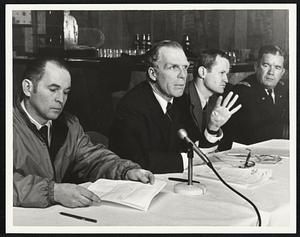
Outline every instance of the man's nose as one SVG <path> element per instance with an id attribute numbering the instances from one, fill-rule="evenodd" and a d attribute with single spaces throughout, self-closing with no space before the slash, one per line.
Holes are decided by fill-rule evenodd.
<path id="1" fill-rule="evenodd" d="M 64 93 L 60 92 L 59 91 L 56 95 L 56 101 L 62 104 L 63 104 L 64 100 Z"/>
<path id="2" fill-rule="evenodd" d="M 226 73 L 223 78 L 224 82 L 228 83 L 228 75 Z"/>
<path id="3" fill-rule="evenodd" d="M 179 72 L 178 76 L 181 78 L 185 79 L 187 76 L 187 69 L 184 67 L 179 67 Z"/>
<path id="4" fill-rule="evenodd" d="M 270 66 L 268 72 L 268 74 L 274 74 L 275 67 L 274 66 Z"/>

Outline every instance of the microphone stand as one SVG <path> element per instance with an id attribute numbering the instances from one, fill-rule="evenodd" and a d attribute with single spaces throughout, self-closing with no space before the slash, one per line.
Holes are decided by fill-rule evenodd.
<path id="1" fill-rule="evenodd" d="M 174 190 L 177 194 L 178 193 L 186 195 L 203 195 L 206 191 L 206 186 L 200 183 L 194 183 L 193 185 L 193 161 L 194 155 L 193 144 L 190 142 L 188 142 L 187 154 L 188 160 L 188 184 L 184 183 L 179 183 L 174 186 Z"/>
<path id="2" fill-rule="evenodd" d="M 189 142 L 188 145 L 187 151 L 188 163 L 188 185 L 193 185 L 192 179 L 193 177 L 193 160 L 194 156 L 193 151 L 193 144 Z"/>

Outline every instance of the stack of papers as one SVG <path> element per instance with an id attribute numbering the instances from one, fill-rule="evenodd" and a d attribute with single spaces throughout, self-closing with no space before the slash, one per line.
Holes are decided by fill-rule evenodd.
<path id="1" fill-rule="evenodd" d="M 272 176 L 272 170 L 253 167 L 251 168 L 244 168 L 224 167 L 219 167 L 215 168 L 221 177 L 228 183 L 234 185 L 236 185 L 243 188 L 251 188 L 259 186 L 267 182 Z M 210 168 L 204 165 L 200 166 L 198 166 L 194 171 L 195 176 L 202 177 L 200 178 L 205 178 L 217 181 L 219 181 L 218 177 L 215 174 Z"/>
<path id="2" fill-rule="evenodd" d="M 157 179 L 153 185 L 149 184 L 145 184 L 138 182 L 133 181 L 117 180 L 102 179 L 98 179 L 98 180 L 90 185 L 88 189 L 96 194 L 103 201 L 107 201 L 121 204 L 141 210 L 147 211 L 152 200 L 165 186 L 167 182 Z"/>

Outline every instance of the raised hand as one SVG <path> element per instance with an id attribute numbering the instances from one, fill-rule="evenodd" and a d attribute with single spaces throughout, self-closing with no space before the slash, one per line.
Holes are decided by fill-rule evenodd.
<path id="1" fill-rule="evenodd" d="M 237 100 L 238 99 L 238 95 L 237 94 L 231 99 L 233 95 L 233 92 L 230 92 L 222 102 L 223 97 L 219 96 L 216 102 L 216 104 L 208 120 L 208 126 L 207 124 L 208 129 L 214 131 L 218 131 L 222 125 L 223 126 L 229 119 L 229 118 L 241 108 L 240 104 L 231 110 L 230 110 Z"/>
<path id="2" fill-rule="evenodd" d="M 55 183 L 54 186 L 54 200 L 64 206 L 69 207 L 80 207 L 89 206 L 93 204 L 94 203 L 100 203 L 101 201 L 99 197 L 95 194 L 89 190 L 81 186 L 75 184 L 65 183 Z"/>
<path id="3" fill-rule="evenodd" d="M 148 183 L 153 184 L 155 179 L 153 174 L 150 171 L 142 169 L 132 169 L 128 171 L 127 171 L 126 175 L 126 179 L 130 180 L 139 181 L 143 183 Z"/>

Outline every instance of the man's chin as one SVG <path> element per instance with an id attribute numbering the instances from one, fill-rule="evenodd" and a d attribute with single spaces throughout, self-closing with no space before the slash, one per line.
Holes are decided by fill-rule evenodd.
<path id="1" fill-rule="evenodd" d="M 52 113 L 48 115 L 48 119 L 50 120 L 54 120 L 58 118 L 61 113 L 62 112 L 55 112 L 57 113 Z"/>
<path id="2" fill-rule="evenodd" d="M 224 92 L 224 88 L 222 88 L 216 91 L 214 91 L 214 93 L 219 94 L 223 94 Z"/>
<path id="3" fill-rule="evenodd" d="M 184 94 L 182 93 L 178 93 L 173 96 L 174 97 L 180 97 Z"/>

